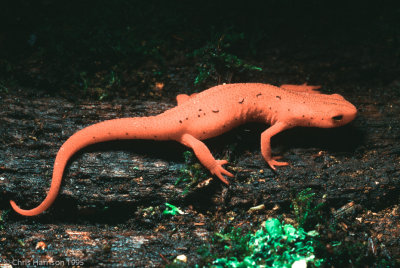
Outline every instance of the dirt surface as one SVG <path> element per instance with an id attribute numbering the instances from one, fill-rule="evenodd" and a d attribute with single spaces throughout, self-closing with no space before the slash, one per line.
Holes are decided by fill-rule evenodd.
<path id="1" fill-rule="evenodd" d="M 309 187 L 315 194 L 315 202 L 325 202 L 323 223 L 310 227 L 318 230 L 328 258 L 337 258 L 335 267 L 358 265 L 379 266 L 383 259 L 391 265 L 400 259 L 400 199 L 400 72 L 398 39 L 390 35 L 381 35 L 377 27 L 371 34 L 365 29 L 354 34 L 337 31 L 321 39 L 303 34 L 286 36 L 278 31 L 253 63 L 264 70 L 256 73 L 227 72 L 202 84 L 193 85 L 198 69 L 177 49 L 165 64 L 163 75 L 151 78 L 157 64 L 149 60 L 127 75 L 141 74 L 140 78 L 132 78 L 131 88 L 149 86 L 148 92 L 141 97 L 119 94 L 114 98 L 103 100 L 81 98 L 64 89 L 57 93 L 35 86 L 20 85 L 0 86 L 0 264 L 22 265 L 115 266 L 153 267 L 170 265 L 178 255 L 186 255 L 188 266 L 205 265 L 210 261 L 199 249 L 209 248 L 216 253 L 215 233 L 239 226 L 245 231 L 254 232 L 268 217 L 279 217 L 286 222 L 296 224 L 292 203 L 296 194 Z M 228 170 L 235 174 L 229 188 L 197 166 L 201 179 L 192 177 L 193 183 L 181 180 L 194 164 L 185 162 L 185 147 L 175 142 L 129 141 L 98 144 L 82 150 L 69 162 L 58 198 L 48 211 L 37 217 L 22 217 L 13 212 L 9 205 L 10 198 L 23 208 L 32 208 L 42 201 L 49 187 L 54 158 L 62 143 L 77 130 L 94 123 L 113 118 L 155 115 L 175 105 L 174 95 L 179 92 L 192 93 L 213 86 L 219 82 L 259 82 L 275 84 L 300 83 L 320 84 L 324 93 L 339 93 L 356 106 L 359 112 L 356 119 L 349 125 L 335 129 L 294 128 L 279 134 L 272 141 L 273 152 L 289 162 L 291 166 L 279 168 L 277 173 L 268 168 L 260 153 L 260 134 L 267 126 L 256 124 L 248 124 L 205 142 L 215 157 L 229 160 Z M 181 208 L 182 213 L 175 216 L 163 215 L 167 202 Z M 340 257 L 332 249 L 335 240 L 340 242 L 343 247 Z M 248 209 L 263 204 L 263 209 L 253 212 Z M 360 245 L 357 249 L 345 245 Z M 293 36 L 300 42 L 291 42 Z"/>
<path id="2" fill-rule="evenodd" d="M 184 194 L 185 184 L 174 185 L 184 163 L 182 155 L 185 150 L 181 145 L 171 142 L 134 141 L 130 142 L 112 142 L 91 147 L 74 157 L 67 170 L 57 202 L 43 215 L 33 218 L 21 217 L 10 211 L 2 224 L 2 259 L 8 261 L 12 259 L 28 262 L 42 261 L 104 265 L 116 264 L 163 265 L 182 253 L 187 255 L 190 264 L 198 263 L 200 258 L 196 250 L 225 225 L 246 225 L 250 229 L 269 216 L 287 212 L 292 195 L 309 186 L 321 198 L 323 194 L 328 207 L 335 210 L 352 201 L 357 209 L 340 219 L 346 232 L 356 241 L 373 243 L 375 254 L 384 254 L 391 258 L 400 258 L 397 234 L 399 213 L 398 206 L 399 180 L 399 115 L 398 84 L 394 83 L 384 90 L 352 85 L 336 89 L 357 106 L 360 115 L 348 126 L 337 129 L 293 129 L 279 135 L 273 139 L 273 149 L 290 162 L 292 166 L 280 168 L 276 174 L 268 169 L 259 152 L 259 136 L 265 125 L 247 125 L 207 142 L 215 156 L 231 159 L 230 169 L 236 174 L 228 188 L 216 180 L 198 185 Z M 72 103 L 61 98 L 31 95 L 16 91 L 1 97 L 1 185 L 1 203 L 4 210 L 9 210 L 8 201 L 11 197 L 24 208 L 33 207 L 43 199 L 49 186 L 51 167 L 56 152 L 66 138 L 84 126 L 110 118 L 156 114 L 174 105 L 171 100 L 161 102 L 118 100 L 107 102 L 90 101 Z M 165 201 L 180 207 L 186 214 L 170 218 L 161 215 Z M 249 207 L 265 204 L 267 209 L 254 215 L 247 212 Z M 37 245 L 43 241 L 46 246 L 42 249 Z"/>

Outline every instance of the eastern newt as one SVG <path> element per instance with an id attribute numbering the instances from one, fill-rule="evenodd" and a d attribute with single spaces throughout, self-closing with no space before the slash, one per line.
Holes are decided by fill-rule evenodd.
<path id="1" fill-rule="evenodd" d="M 155 116 L 126 118 L 105 121 L 87 127 L 75 133 L 62 145 L 57 154 L 54 165 L 52 180 L 49 192 L 43 202 L 38 206 L 29 210 L 20 209 L 13 200 L 9 201 L 15 211 L 22 215 L 29 216 L 34 216 L 41 213 L 51 206 L 59 191 L 65 167 L 69 159 L 78 151 L 91 144 L 113 140 L 133 139 L 174 140 L 192 149 L 199 160 L 210 172 L 227 185 L 228 181 L 224 176 L 233 177 L 233 174 L 221 167 L 228 162 L 224 160 L 216 160 L 202 140 L 217 136 L 234 128 L 246 122 L 254 121 L 266 123 L 272 125 L 261 134 L 261 154 L 270 167 L 275 170 L 277 166 L 285 166 L 289 163 L 277 161 L 278 157 L 272 157 L 270 142 L 271 137 L 284 130 L 297 126 L 308 127 L 331 128 L 345 125 L 355 118 L 357 111 L 354 105 L 347 101 L 340 94 L 323 94 L 316 90 L 320 86 L 300 85 L 284 85 L 278 87 L 267 84 L 253 83 L 243 83 L 239 84 L 226 84 L 213 87 L 202 92 L 189 95 L 181 94 L 177 96 L 177 106 Z"/>

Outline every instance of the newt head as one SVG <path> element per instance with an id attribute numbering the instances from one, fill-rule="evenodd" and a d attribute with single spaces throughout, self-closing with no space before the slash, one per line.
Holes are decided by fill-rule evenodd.
<path id="1" fill-rule="evenodd" d="M 302 104 L 298 104 L 294 106 L 294 112 L 290 114 L 295 118 L 290 119 L 293 125 L 309 127 L 330 128 L 342 126 L 347 124 L 353 120 L 356 117 L 357 111 L 356 107 L 351 103 L 344 99 L 344 97 L 338 94 L 333 94 L 329 95 L 325 94 L 310 94 L 304 99 Z"/>

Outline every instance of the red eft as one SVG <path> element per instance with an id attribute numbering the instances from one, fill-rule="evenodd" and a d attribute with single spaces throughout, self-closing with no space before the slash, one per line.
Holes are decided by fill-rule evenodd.
<path id="1" fill-rule="evenodd" d="M 77 151 L 91 144 L 113 140 L 133 139 L 174 140 L 192 149 L 199 160 L 209 171 L 223 182 L 228 184 L 227 180 L 223 175 L 233 177 L 233 174 L 224 169 L 222 165 L 227 164 L 227 160 L 216 160 L 202 140 L 217 136 L 247 122 L 253 121 L 266 123 L 272 125 L 261 134 L 261 154 L 270 167 L 275 170 L 277 166 L 285 166 L 289 163 L 277 161 L 278 157 L 272 157 L 270 142 L 271 137 L 284 130 L 297 126 L 308 127 L 331 128 L 345 125 L 355 118 L 357 111 L 354 105 L 347 101 L 339 94 L 323 94 L 316 90 L 320 86 L 300 85 L 284 85 L 278 87 L 267 84 L 255 83 L 241 83 L 237 84 L 227 84 L 216 86 L 199 93 L 195 93 L 190 96 L 183 94 L 177 96 L 178 105 L 156 116 L 125 118 L 104 121 L 87 127 L 75 133 L 62 145 L 57 154 L 54 165 L 52 180 L 49 192 L 43 202 L 33 209 L 25 210 L 17 206 L 11 199 L 10 204 L 17 213 L 27 216 L 35 216 L 49 208 L 56 198 L 60 187 L 65 167 L 68 161 Z"/>

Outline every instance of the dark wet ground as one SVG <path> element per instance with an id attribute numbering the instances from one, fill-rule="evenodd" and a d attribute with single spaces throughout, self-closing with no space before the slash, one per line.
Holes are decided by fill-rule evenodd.
<path id="1" fill-rule="evenodd" d="M 238 226 L 253 231 L 270 216 L 285 215 L 284 219 L 290 222 L 291 216 L 290 202 L 295 193 L 309 187 L 321 198 L 325 195 L 326 209 L 334 215 L 343 206 L 350 205 L 349 213 L 340 214 L 336 221 L 337 231 L 319 230 L 325 239 L 344 237 L 348 242 L 366 244 L 363 254 L 391 260 L 399 258 L 399 242 L 397 233 L 399 222 L 398 200 L 399 196 L 399 98 L 399 84 L 395 81 L 386 87 L 350 84 L 331 89 L 342 94 L 358 107 L 359 115 L 350 125 L 337 129 L 292 129 L 273 138 L 273 149 L 291 163 L 290 167 L 282 167 L 274 174 L 265 164 L 259 152 L 259 135 L 265 127 L 261 125 L 247 125 L 208 142 L 211 151 L 220 158 L 228 157 L 231 163 L 228 169 L 236 174 L 228 188 L 216 180 L 196 186 L 183 195 L 185 184 L 174 185 L 184 163 L 182 155 L 185 150 L 181 145 L 171 142 L 115 142 L 92 147 L 75 157 L 68 168 L 58 200 L 44 215 L 36 218 L 23 218 L 8 209 L 8 200 L 13 197 L 21 206 L 30 207 L 42 201 L 48 187 L 53 158 L 61 143 L 77 129 L 97 121 L 116 117 L 155 114 L 173 105 L 172 101 L 148 102 L 117 100 L 106 102 L 89 101 L 72 103 L 56 97 L 34 96 L 23 93 L 17 95 L 14 91 L 2 96 L 2 125 L 1 182 L 3 217 L 1 235 L 2 259 L 8 261 L 12 259 L 28 262 L 53 260 L 70 264 L 74 261 L 95 265 L 128 264 L 147 266 L 166 264 L 181 254 L 187 255 L 189 264 L 202 263 L 197 249 L 210 242 L 213 235 L 228 226 Z M 161 216 L 166 201 L 180 207 L 186 214 L 173 217 Z M 267 208 L 254 214 L 247 212 L 249 208 L 263 203 Z M 46 246 L 42 249 L 39 242 L 44 242 Z"/>
<path id="2" fill-rule="evenodd" d="M 137 87 L 154 86 L 157 81 L 166 85 L 162 90 L 138 97 L 122 97 L 101 101 L 72 97 L 67 89 L 55 94 L 41 88 L 12 85 L 5 91 L 0 89 L 0 209 L 0 264 L 25 265 L 45 265 L 50 263 L 62 265 L 125 266 L 164 266 L 171 263 L 179 255 L 186 255 L 189 266 L 205 264 L 209 259 L 197 251 L 208 246 L 213 253 L 222 253 L 214 239 L 214 234 L 238 226 L 253 233 L 268 217 L 281 217 L 285 222 L 297 224 L 291 205 L 296 194 L 309 187 L 316 194 L 315 202 L 324 201 L 323 217 L 318 226 L 307 226 L 319 232 L 328 257 L 334 266 L 379 266 L 386 261 L 390 267 L 400 260 L 399 220 L 400 158 L 400 74 L 398 41 L 395 36 L 374 33 L 362 40 L 349 34 L 336 38 L 299 37 L 299 43 L 288 43 L 289 38 L 281 37 L 272 40 L 254 63 L 263 67 L 263 71 L 249 74 L 237 73 L 222 75 L 222 82 L 259 82 L 277 84 L 306 82 L 322 85 L 322 92 L 341 94 L 356 106 L 359 112 L 357 118 L 349 125 L 336 129 L 292 129 L 278 135 L 272 139 L 273 152 L 290 162 L 290 166 L 281 168 L 275 173 L 268 168 L 259 151 L 259 138 L 266 126 L 255 124 L 246 125 L 206 142 L 215 157 L 229 159 L 228 170 L 236 174 L 228 188 L 205 173 L 203 180 L 188 187 L 188 182 L 175 183 L 182 175 L 181 168 L 187 168 L 183 155 L 185 148 L 173 142 L 154 142 L 148 141 L 114 142 L 93 146 L 74 156 L 67 169 L 58 199 L 48 211 L 39 217 L 31 218 L 20 217 L 11 210 L 8 202 L 11 198 L 25 208 L 36 206 L 44 197 L 48 188 L 55 154 L 63 142 L 78 129 L 102 120 L 120 117 L 153 115 L 175 106 L 174 95 L 179 92 L 195 92 L 214 85 L 218 82 L 212 79 L 201 85 L 192 86 L 198 70 L 177 50 L 175 58 L 166 64 L 165 73 L 156 79 L 151 78 L 156 63 L 149 62 L 139 67 L 143 83 Z M 162 214 L 166 201 L 180 207 L 184 214 L 171 217 Z M 263 204 L 266 208 L 250 213 L 249 208 Z M 331 246 L 338 241 L 342 242 L 336 251 Z"/>

